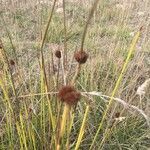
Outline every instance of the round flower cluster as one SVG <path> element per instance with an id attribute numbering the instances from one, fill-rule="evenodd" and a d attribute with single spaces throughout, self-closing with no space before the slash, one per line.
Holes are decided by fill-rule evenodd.
<path id="1" fill-rule="evenodd" d="M 63 86 L 59 91 L 58 95 L 61 101 L 67 103 L 67 104 L 73 106 L 71 105 L 76 105 L 78 101 L 79 101 L 81 96 L 80 92 L 76 91 L 74 87 L 69 85 L 65 86 Z"/>
<path id="2" fill-rule="evenodd" d="M 76 60 L 79 64 L 83 64 L 87 61 L 88 57 L 88 54 L 84 51 L 80 51 L 82 50 L 75 52 L 74 56 Z"/>

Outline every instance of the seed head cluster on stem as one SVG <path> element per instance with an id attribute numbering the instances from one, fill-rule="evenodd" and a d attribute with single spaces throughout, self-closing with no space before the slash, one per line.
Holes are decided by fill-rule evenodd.
<path id="1" fill-rule="evenodd" d="M 76 90 L 73 86 L 69 85 L 65 85 L 67 86 L 63 86 L 59 91 L 58 95 L 61 101 L 66 103 L 67 104 L 71 106 L 76 105 L 78 101 L 79 101 L 81 96 L 80 92 L 76 91 Z"/>
<path id="2" fill-rule="evenodd" d="M 15 65 L 15 61 L 11 59 L 9 61 L 10 65 L 14 66 Z"/>
<path id="3" fill-rule="evenodd" d="M 60 59 L 61 57 L 61 52 L 62 51 L 58 50 L 56 51 L 55 52 L 55 56 Z"/>
<path id="4" fill-rule="evenodd" d="M 86 62 L 88 58 L 88 54 L 84 51 L 80 51 L 82 50 L 75 52 L 74 57 L 76 61 L 80 64 L 82 64 L 86 63 Z"/>

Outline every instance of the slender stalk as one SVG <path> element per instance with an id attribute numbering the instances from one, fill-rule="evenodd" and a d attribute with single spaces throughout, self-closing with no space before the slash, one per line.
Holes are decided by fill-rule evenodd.
<path id="1" fill-rule="evenodd" d="M 91 9 L 86 23 L 85 26 L 82 37 L 81 42 L 81 46 L 80 50 L 83 51 L 84 44 L 87 31 L 88 26 L 93 15 L 96 8 L 98 4 L 99 0 L 95 0 L 95 1 Z M 81 68 L 81 64 L 78 64 L 76 71 L 76 72 L 71 83 L 74 84 L 75 84 L 75 82 L 79 76 L 80 74 Z"/>
<path id="2" fill-rule="evenodd" d="M 67 139 L 66 146 L 66 150 L 70 150 L 69 149 L 70 135 L 73 123 L 74 119 L 74 115 L 72 111 L 72 108 L 71 110 L 71 114 L 70 112 L 69 120 L 67 126 Z"/>
<path id="3" fill-rule="evenodd" d="M 66 69 L 65 66 L 66 68 L 67 58 L 67 29 L 66 22 L 66 18 L 65 7 L 66 9 L 65 4 L 65 0 L 63 0 L 63 14 L 64 18 L 63 16 L 64 31 L 64 52 L 63 57 L 64 61 L 63 59 L 64 65 L 64 69 Z"/>
<path id="4" fill-rule="evenodd" d="M 59 79 L 60 69 L 60 59 L 58 59 L 58 63 L 57 67 L 58 65 L 57 69 L 58 68 L 56 81 L 56 88 L 58 88 Z"/>
<path id="5" fill-rule="evenodd" d="M 24 148 L 22 138 L 21 129 L 19 125 L 19 122 L 16 122 L 16 128 L 17 130 L 20 143 L 20 149 L 23 150 L 24 149 L 23 146 Z"/>
<path id="6" fill-rule="evenodd" d="M 95 10 L 96 10 L 96 8 L 98 4 L 99 0 L 95 0 L 95 1 L 92 7 L 87 20 L 83 33 L 81 43 L 81 49 L 79 50 L 83 51 L 84 44 L 87 31 L 88 26 L 93 15 Z"/>
<path id="7" fill-rule="evenodd" d="M 75 74 L 71 82 L 72 85 L 74 85 L 76 80 L 77 80 L 80 74 L 81 68 L 81 64 L 78 63 L 78 66 L 77 66 Z"/>
<path id="8" fill-rule="evenodd" d="M 51 12 L 46 26 L 44 34 L 40 48 L 41 51 L 43 51 L 43 48 L 47 35 L 50 23 L 54 12 L 54 10 L 56 3 L 57 0 L 54 0 Z"/>
<path id="9" fill-rule="evenodd" d="M 22 137 L 22 140 L 24 147 L 25 150 L 28 150 L 27 143 L 26 135 L 26 131 L 24 125 L 23 117 L 21 113 L 20 116 L 20 125 Z"/>
<path id="10" fill-rule="evenodd" d="M 89 110 L 89 108 L 91 107 L 87 106 L 85 111 L 84 116 L 80 130 L 77 141 L 75 148 L 75 150 L 78 150 L 82 140 L 83 134 L 84 136 L 85 129 L 85 125 L 87 117 Z"/>
<path id="11" fill-rule="evenodd" d="M 67 121 L 69 121 L 68 118 L 70 113 L 70 109 L 71 109 L 69 105 L 65 104 L 63 112 L 62 119 L 61 123 L 59 136 L 59 140 L 57 144 L 57 150 L 61 149 L 60 148 L 60 144 L 61 140 L 63 137 L 66 130 Z"/>
<path id="12" fill-rule="evenodd" d="M 23 98 L 35 96 L 46 95 L 55 95 L 59 92 L 47 92 L 45 93 L 38 93 L 26 95 L 18 96 L 18 99 L 22 99 Z M 14 98 L 9 98 L 12 99 Z"/>
<path id="13" fill-rule="evenodd" d="M 51 22 L 54 11 L 54 10 L 56 3 L 57 0 L 54 0 L 52 8 L 48 21 L 45 29 L 44 36 L 43 36 L 40 48 L 41 63 L 41 68 L 43 71 L 45 84 L 46 86 L 46 91 L 48 91 L 48 84 L 46 74 L 45 68 L 44 57 L 43 52 L 43 48 L 47 35 L 50 23 Z"/>
<path id="14" fill-rule="evenodd" d="M 40 75 L 44 78 L 42 79 L 41 77 L 41 80 L 45 80 L 43 81 L 44 83 L 46 92 L 50 91 L 49 90 L 48 83 L 46 75 L 45 65 L 43 52 L 43 48 L 47 35 L 50 23 L 51 22 L 54 11 L 54 10 L 56 3 L 57 0 L 54 0 L 52 8 L 48 21 L 45 29 L 44 36 L 43 36 L 40 48 L 40 58 L 41 56 L 40 60 L 42 61 L 40 61 L 41 73 L 44 75 Z M 54 131 L 54 119 L 52 113 L 52 109 L 50 109 L 50 115 L 52 123 L 52 127 Z M 50 99 L 49 95 L 48 94 L 47 97 L 49 101 Z"/>
<path id="15" fill-rule="evenodd" d="M 66 122 L 70 108 L 67 104 L 65 104 L 64 109 L 63 116 L 62 117 L 61 128 L 60 133 L 60 137 L 63 137 L 66 125 Z"/>

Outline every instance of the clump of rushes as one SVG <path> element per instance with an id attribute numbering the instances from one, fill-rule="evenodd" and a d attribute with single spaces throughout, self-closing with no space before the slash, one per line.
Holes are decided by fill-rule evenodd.
<path id="1" fill-rule="evenodd" d="M 63 102 L 65 103 L 64 108 L 61 120 L 61 125 L 59 130 L 58 128 L 59 133 L 57 139 L 57 148 L 55 149 L 60 150 L 61 148 L 60 146 L 61 140 L 63 137 L 66 130 L 68 135 L 70 131 L 68 130 L 71 125 L 71 111 L 72 107 L 76 105 L 80 99 L 81 95 L 80 92 L 77 91 L 74 87 L 75 86 L 67 85 L 65 86 L 64 86 L 59 90 L 58 95 L 59 99 Z M 68 148 L 67 144 L 66 142 L 66 145 Z"/>
<path id="2" fill-rule="evenodd" d="M 84 51 L 80 50 L 81 51 L 76 51 L 74 55 L 75 60 L 80 64 L 84 64 L 87 60 L 89 55 Z"/>
<path id="3" fill-rule="evenodd" d="M 58 95 L 61 101 L 64 102 L 70 106 L 76 105 L 78 101 L 79 101 L 81 96 L 80 92 L 76 91 L 74 87 L 69 85 L 65 86 L 63 86 L 59 91 Z"/>
<path id="4" fill-rule="evenodd" d="M 56 50 L 55 52 L 55 56 L 60 59 L 61 57 L 61 51 L 60 50 Z"/>

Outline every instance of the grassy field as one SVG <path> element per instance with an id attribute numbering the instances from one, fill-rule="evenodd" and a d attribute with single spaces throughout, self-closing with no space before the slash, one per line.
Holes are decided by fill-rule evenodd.
<path id="1" fill-rule="evenodd" d="M 150 0 L 61 0 L 29 0 L 1 0 L 0 3 L 0 150 L 87 150 L 150 150 Z"/>

